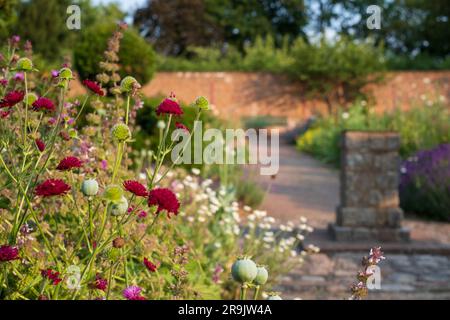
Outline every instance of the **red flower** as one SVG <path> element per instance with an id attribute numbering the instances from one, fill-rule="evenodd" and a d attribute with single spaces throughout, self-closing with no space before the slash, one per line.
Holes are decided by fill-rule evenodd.
<path id="1" fill-rule="evenodd" d="M 44 151 L 46 146 L 45 147 L 45 143 L 42 140 L 38 138 L 38 139 L 35 140 L 36 147 L 37 147 L 40 152 L 43 152 Z"/>
<path id="2" fill-rule="evenodd" d="M 60 277 L 60 273 L 49 268 L 50 269 L 42 270 L 41 269 L 41 273 L 42 277 L 47 279 L 51 281 L 54 286 L 58 285 L 62 280 Z"/>
<path id="3" fill-rule="evenodd" d="M 0 262 L 6 262 L 19 259 L 18 253 L 19 253 L 18 249 L 15 247 L 7 245 L 4 245 L 0 246 Z"/>
<path id="4" fill-rule="evenodd" d="M 176 122 L 175 125 L 177 129 L 181 129 L 187 131 L 188 133 L 190 132 L 188 128 L 183 124 L 178 122 Z"/>
<path id="5" fill-rule="evenodd" d="M 4 119 L 9 117 L 10 113 L 11 115 L 11 110 L 7 110 L 9 111 L 0 111 L 0 118 Z"/>
<path id="6" fill-rule="evenodd" d="M 0 101 L 0 108 L 8 107 L 12 107 L 17 104 L 21 102 L 23 100 L 25 93 L 22 91 L 11 91 L 1 100 Z"/>
<path id="7" fill-rule="evenodd" d="M 177 215 L 179 210 L 180 204 L 175 195 L 172 191 L 166 188 L 157 188 L 150 191 L 148 198 L 148 204 L 151 208 L 151 206 L 158 206 L 156 212 L 157 214 L 164 210 L 168 211 L 167 212 L 170 218 L 170 213 Z"/>
<path id="8" fill-rule="evenodd" d="M 49 99 L 44 97 L 41 97 L 37 99 L 32 105 L 34 111 L 53 111 L 55 110 L 55 106 L 53 102 Z"/>
<path id="9" fill-rule="evenodd" d="M 123 186 L 126 190 L 132 193 L 137 196 L 143 197 L 147 197 L 148 196 L 148 192 L 145 186 L 138 182 L 139 181 L 131 180 L 126 180 L 128 181 L 124 181 Z"/>
<path id="10" fill-rule="evenodd" d="M 71 188 L 70 186 L 66 184 L 63 180 L 57 179 L 48 179 L 36 187 L 35 192 L 36 195 L 46 197 L 62 195 L 67 193 Z"/>
<path id="11" fill-rule="evenodd" d="M 97 274 L 94 282 L 91 284 L 91 288 L 97 289 L 102 291 L 106 291 L 108 283 L 107 279 L 103 278 L 98 274 Z"/>
<path id="12" fill-rule="evenodd" d="M 83 83 L 87 88 L 96 94 L 100 96 L 104 96 L 105 94 L 105 93 L 97 83 L 93 81 L 89 80 L 84 80 Z"/>
<path id="13" fill-rule="evenodd" d="M 61 160 L 57 167 L 56 168 L 57 170 L 64 171 L 70 170 L 74 168 L 80 168 L 82 165 L 82 161 L 77 158 L 77 157 L 70 156 Z"/>
<path id="14" fill-rule="evenodd" d="M 151 262 L 146 258 L 144 256 L 144 260 L 143 262 L 146 268 L 151 272 L 155 272 L 157 270 L 157 266 Z"/>
<path id="15" fill-rule="evenodd" d="M 175 99 L 173 95 L 171 95 L 171 97 L 164 99 L 162 103 L 158 106 L 156 112 L 158 116 L 161 114 L 170 114 L 178 116 L 183 114 L 183 112 L 179 104 Z"/>

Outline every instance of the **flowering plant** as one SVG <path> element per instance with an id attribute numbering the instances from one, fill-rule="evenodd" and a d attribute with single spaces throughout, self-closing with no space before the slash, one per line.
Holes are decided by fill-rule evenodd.
<path id="1" fill-rule="evenodd" d="M 67 63 L 58 71 L 40 74 L 33 65 L 31 46 L 28 42 L 22 52 L 17 41 L 10 41 L 2 63 L 0 95 L 0 181 L 3 187 L 0 192 L 0 299 L 125 299 L 132 300 L 155 299 L 234 298 L 237 288 L 225 272 L 238 255 L 251 252 L 259 264 L 267 266 L 272 276 L 265 287 L 270 288 L 279 274 L 286 272 L 308 253 L 318 251 L 315 247 L 305 248 L 299 259 L 296 250 L 310 229 L 303 219 L 298 227 L 293 224 L 285 225 L 276 234 L 272 230 L 274 221 L 263 212 L 250 209 L 240 210 L 232 190 L 227 185 L 213 189 L 213 181 L 200 179 L 196 170 L 190 175 L 165 161 L 175 145 L 169 141 L 169 133 L 174 127 L 191 137 L 195 126 L 174 121 L 184 112 L 174 95 L 164 99 L 155 111 L 165 124 L 160 126 L 160 139 L 156 150 L 148 150 L 149 159 L 144 166 L 132 168 L 131 146 L 137 111 L 141 106 L 139 94 L 140 84 L 131 75 L 121 79 L 118 73 L 118 52 L 124 26 L 120 24 L 110 40 L 101 67 L 103 71 L 97 78 L 83 81 L 89 92 L 80 100 L 68 100 L 68 91 L 75 76 Z M 195 110 L 197 120 L 210 107 L 206 98 L 199 98 L 189 107 Z M 248 228 L 241 225 L 241 214 L 248 216 Z M 14 72 L 21 72 L 24 80 L 16 81 Z M 82 118 L 86 120 L 85 126 L 78 125 Z M 88 102 L 94 109 L 85 108 Z"/>

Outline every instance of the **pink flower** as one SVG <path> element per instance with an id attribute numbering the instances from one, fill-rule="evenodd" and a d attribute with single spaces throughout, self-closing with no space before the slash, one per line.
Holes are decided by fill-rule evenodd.
<path id="1" fill-rule="evenodd" d="M 35 189 L 35 194 L 38 196 L 47 197 L 54 196 L 63 195 L 70 191 L 71 187 L 64 182 L 63 180 L 59 179 L 49 179 L 38 185 Z"/>
<path id="2" fill-rule="evenodd" d="M 38 138 L 38 139 L 35 140 L 36 147 L 37 147 L 40 152 L 43 152 L 44 151 L 46 146 L 45 147 L 45 143 L 42 140 Z"/>
<path id="3" fill-rule="evenodd" d="M 91 288 L 97 289 L 102 291 L 106 291 L 108 283 L 107 279 L 103 278 L 98 274 L 97 274 L 94 282 L 91 284 Z"/>
<path id="4" fill-rule="evenodd" d="M 19 72 L 15 74 L 13 78 L 15 81 L 20 82 L 24 81 L 24 73 L 20 72 Z"/>
<path id="5" fill-rule="evenodd" d="M 60 277 L 60 273 L 49 268 L 50 269 L 42 270 L 41 269 L 41 273 L 42 277 L 47 279 L 50 280 L 53 285 L 58 285 L 62 280 Z"/>
<path id="6" fill-rule="evenodd" d="M 147 300 L 141 294 L 142 289 L 140 287 L 136 286 L 128 286 L 123 292 L 123 296 L 128 300 Z"/>
<path id="7" fill-rule="evenodd" d="M 5 97 L 1 100 L 0 101 L 0 108 L 8 107 L 12 107 L 22 101 L 25 95 L 23 91 L 12 91 L 8 93 L 7 93 Z"/>
<path id="8" fill-rule="evenodd" d="M 104 96 L 105 94 L 105 93 L 97 83 L 93 81 L 89 80 L 84 80 L 83 83 L 86 87 L 94 93 L 100 96 Z"/>
<path id="9" fill-rule="evenodd" d="M 183 124 L 178 122 L 176 122 L 175 125 L 177 129 L 181 129 L 186 131 L 188 133 L 190 132 L 188 128 Z"/>

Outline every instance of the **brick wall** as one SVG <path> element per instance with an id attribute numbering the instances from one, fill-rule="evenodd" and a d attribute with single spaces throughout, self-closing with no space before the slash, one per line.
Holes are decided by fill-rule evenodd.
<path id="1" fill-rule="evenodd" d="M 321 101 L 309 99 L 298 84 L 293 84 L 284 76 L 265 73 L 221 72 L 162 72 L 155 75 L 154 79 L 148 84 L 144 86 L 142 92 L 147 96 L 153 96 L 159 94 L 167 95 L 172 91 L 183 101 L 190 102 L 200 95 L 207 96 L 215 106 L 218 113 L 225 118 L 234 118 L 243 116 L 266 115 L 286 116 L 294 123 L 306 118 L 312 114 L 326 110 L 325 104 Z M 404 109 L 420 103 L 424 104 L 428 101 L 443 98 L 450 102 L 450 70 L 441 72 L 399 72 L 389 73 L 384 84 L 366 88 L 371 91 L 377 102 L 377 111 L 381 112 L 398 107 Z M 79 86 L 74 85 L 75 89 L 80 93 Z"/>

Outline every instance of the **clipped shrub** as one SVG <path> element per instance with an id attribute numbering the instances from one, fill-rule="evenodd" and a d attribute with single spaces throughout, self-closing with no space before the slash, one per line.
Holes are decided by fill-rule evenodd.
<path id="1" fill-rule="evenodd" d="M 124 33 L 121 42 L 119 56 L 121 69 L 119 73 L 123 77 L 132 73 L 139 83 L 145 84 L 151 79 L 154 73 L 156 64 L 156 57 L 153 49 L 134 29 L 127 29 Z M 109 37 L 115 29 L 115 24 L 97 24 L 82 31 L 80 38 L 74 49 L 74 65 L 79 74 L 82 79 L 94 79 L 97 74 L 101 73 L 98 61 L 100 61 L 107 46 L 107 42 Z"/>

